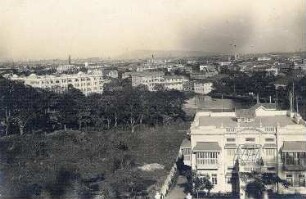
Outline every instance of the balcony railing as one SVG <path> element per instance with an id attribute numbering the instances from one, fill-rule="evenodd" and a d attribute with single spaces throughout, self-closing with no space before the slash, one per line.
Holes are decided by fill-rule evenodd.
<path id="1" fill-rule="evenodd" d="M 221 166 L 219 164 L 197 164 L 197 169 L 217 169 Z"/>

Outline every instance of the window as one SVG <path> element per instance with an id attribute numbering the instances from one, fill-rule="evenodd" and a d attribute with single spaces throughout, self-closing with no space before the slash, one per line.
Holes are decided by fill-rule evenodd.
<path id="1" fill-rule="evenodd" d="M 190 155 L 191 153 L 191 148 L 183 148 L 182 150 L 182 154 L 185 155 Z"/>
<path id="2" fill-rule="evenodd" d="M 235 128 L 226 128 L 226 131 L 229 132 L 234 132 L 235 130 Z"/>
<path id="3" fill-rule="evenodd" d="M 299 186 L 301 187 L 305 187 L 306 186 L 305 179 L 305 175 L 301 174 L 299 176 Z"/>
<path id="4" fill-rule="evenodd" d="M 265 149 L 266 155 L 267 156 L 275 156 L 275 149 Z"/>
<path id="5" fill-rule="evenodd" d="M 217 185 L 217 174 L 212 174 L 212 183 L 213 185 Z"/>
<path id="6" fill-rule="evenodd" d="M 254 142 L 255 140 L 255 138 L 246 138 L 245 141 L 250 142 Z"/>
<path id="7" fill-rule="evenodd" d="M 286 153 L 285 157 L 286 161 L 285 163 L 287 164 L 285 165 L 294 165 L 294 153 Z"/>
<path id="8" fill-rule="evenodd" d="M 275 128 L 273 127 L 266 127 L 265 130 L 266 131 L 270 132 L 275 130 Z"/>
<path id="9" fill-rule="evenodd" d="M 265 141 L 268 142 L 274 142 L 276 140 L 273 138 L 265 138 Z"/>
<path id="10" fill-rule="evenodd" d="M 293 185 L 293 178 L 292 174 L 286 174 L 286 181 L 292 185 Z"/>
<path id="11" fill-rule="evenodd" d="M 306 166 L 306 153 L 304 152 L 284 152 L 286 153 L 282 153 L 283 163 L 284 161 L 285 165 L 295 165 L 304 166 L 302 167 Z"/>
<path id="12" fill-rule="evenodd" d="M 231 176 L 226 176 L 226 182 L 227 184 L 231 184 L 232 183 L 232 179 Z"/>
<path id="13" fill-rule="evenodd" d="M 230 156 L 234 156 L 235 154 L 236 149 L 227 149 L 227 155 Z"/>
<path id="14" fill-rule="evenodd" d="M 218 164 L 218 154 L 220 153 L 216 152 L 198 152 L 197 155 L 197 164 L 204 165 L 213 165 Z"/>
<path id="15" fill-rule="evenodd" d="M 190 160 L 191 158 L 190 159 L 191 155 L 191 148 L 183 148 L 182 150 L 182 154 L 184 158 L 184 160 Z"/>
<path id="16" fill-rule="evenodd" d="M 227 138 L 226 141 L 229 142 L 235 142 L 235 138 Z"/>

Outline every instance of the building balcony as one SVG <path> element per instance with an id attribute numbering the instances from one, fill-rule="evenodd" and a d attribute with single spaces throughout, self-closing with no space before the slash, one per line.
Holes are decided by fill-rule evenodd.
<path id="1" fill-rule="evenodd" d="M 220 165 L 218 164 L 197 164 L 196 167 L 197 169 L 212 170 L 216 170 L 220 168 Z"/>

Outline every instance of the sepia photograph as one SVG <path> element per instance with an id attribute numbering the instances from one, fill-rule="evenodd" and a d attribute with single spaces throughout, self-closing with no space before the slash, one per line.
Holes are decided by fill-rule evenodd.
<path id="1" fill-rule="evenodd" d="M 0 199 L 302 199 L 306 197 L 306 0 L 43 0 L 0 0 Z"/>

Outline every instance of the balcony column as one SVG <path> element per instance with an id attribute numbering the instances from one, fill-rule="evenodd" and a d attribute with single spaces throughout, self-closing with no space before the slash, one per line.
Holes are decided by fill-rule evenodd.
<path id="1" fill-rule="evenodd" d="M 293 153 L 294 161 L 294 165 L 298 165 L 298 159 L 297 154 L 299 153 L 295 152 Z"/>

